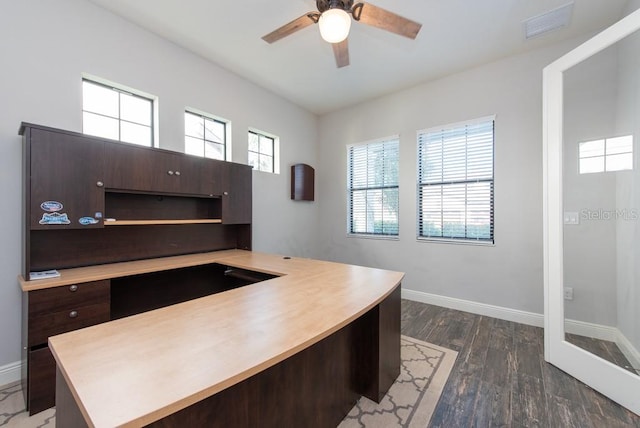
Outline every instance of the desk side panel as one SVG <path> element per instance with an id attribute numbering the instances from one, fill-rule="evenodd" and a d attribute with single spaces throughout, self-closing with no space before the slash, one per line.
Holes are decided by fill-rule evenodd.
<path id="1" fill-rule="evenodd" d="M 66 382 L 59 368 L 56 367 L 56 427 L 75 428 L 87 428 L 88 426 Z"/>

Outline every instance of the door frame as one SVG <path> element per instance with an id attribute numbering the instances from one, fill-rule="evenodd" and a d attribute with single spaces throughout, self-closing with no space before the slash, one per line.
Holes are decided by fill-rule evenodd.
<path id="1" fill-rule="evenodd" d="M 545 353 L 545 360 L 554 365 L 635 413 L 640 415 L 640 376 L 630 373 L 626 370 L 566 341 L 563 290 L 563 152 L 563 76 L 564 72 L 640 29 L 640 10 L 637 10 L 544 68 L 543 73 L 543 186 L 544 276 L 544 297 L 545 315 L 544 319 Z"/>

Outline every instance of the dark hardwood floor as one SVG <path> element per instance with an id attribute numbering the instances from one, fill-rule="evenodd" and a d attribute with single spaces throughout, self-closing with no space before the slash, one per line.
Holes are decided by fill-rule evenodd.
<path id="1" fill-rule="evenodd" d="M 577 380 L 544 361 L 543 350 L 543 329 L 535 327 L 407 300 L 402 300 L 402 334 L 455 350 L 459 353 L 454 367 L 428 427 L 460 428 L 465 427 L 493 427 L 606 428 L 629 427 L 640 428 L 640 417 L 613 402 Z"/>
<path id="2" fill-rule="evenodd" d="M 633 373 L 637 374 L 634 368 L 614 342 L 605 341 L 573 334 L 566 334 L 566 341 L 567 341 L 586 350 Z"/>

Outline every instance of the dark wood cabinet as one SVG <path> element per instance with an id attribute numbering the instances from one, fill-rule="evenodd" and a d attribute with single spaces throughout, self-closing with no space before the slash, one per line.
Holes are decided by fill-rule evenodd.
<path id="1" fill-rule="evenodd" d="M 26 323 L 24 327 L 26 331 L 25 344 L 27 355 L 26 386 L 26 401 L 30 414 L 36 413 L 55 405 L 55 362 L 47 345 L 48 338 L 54 335 L 105 322 L 111 320 L 110 311 L 111 293 L 109 279 L 59 287 L 30 291 L 24 296 L 26 300 L 25 310 L 27 311 Z"/>
<path id="2" fill-rule="evenodd" d="M 314 193 L 315 173 L 314 168 L 306 164 L 296 164 L 291 166 L 291 200 L 314 201 Z"/>
<path id="3" fill-rule="evenodd" d="M 25 230 L 25 260 L 23 275 L 28 278 L 29 272 L 140 259 L 236 248 L 251 249 L 252 171 L 250 166 L 203 158 L 159 149 L 138 146 L 30 124 L 22 124 L 20 132 L 24 136 L 26 212 L 29 222 Z"/>
<path id="4" fill-rule="evenodd" d="M 164 194 L 202 195 L 214 196 L 214 178 L 213 169 L 206 159 L 163 150 L 114 143 L 106 145 L 105 154 L 105 185 L 109 190 L 137 191 Z"/>
<path id="5" fill-rule="evenodd" d="M 56 364 L 53 355 L 47 346 L 28 352 L 28 367 L 29 374 L 27 378 L 27 388 L 25 391 L 30 415 L 43 411 L 55 405 L 55 396 Z"/>
<path id="6" fill-rule="evenodd" d="M 34 230 L 102 228 L 102 218 L 104 210 L 103 162 L 104 158 L 104 145 L 101 141 L 63 133 L 46 131 L 38 129 L 29 129 L 25 136 L 28 141 L 25 167 L 29 169 L 30 186 L 26 194 L 30 228 Z"/>
<path id="7" fill-rule="evenodd" d="M 110 320 L 110 284 L 108 280 L 86 283 L 29 292 L 28 345 L 30 347 L 46 344 L 48 337 Z"/>
<path id="8" fill-rule="evenodd" d="M 19 134 L 23 136 L 25 213 L 23 277 L 28 280 L 30 271 L 70 268 L 238 248 L 251 250 L 252 171 L 249 166 L 214 160 L 158 149 L 137 146 L 52 128 L 23 123 Z M 26 362 L 23 373 L 27 406 L 31 415 L 54 405 L 55 363 L 47 345 L 48 337 L 110 320 L 114 317 L 181 301 L 229 288 L 228 281 L 210 284 L 211 271 L 203 270 L 204 274 L 178 272 L 169 276 L 172 280 L 158 296 L 155 282 L 140 279 L 142 286 L 130 287 L 143 297 L 131 308 L 126 303 L 127 289 L 122 284 L 137 284 L 136 280 L 115 280 L 115 288 L 109 279 L 25 292 L 23 306 L 23 357 Z M 161 283 L 167 283 L 164 272 L 153 278 L 165 278 Z M 219 277 L 225 269 L 215 270 Z"/>
<path id="9" fill-rule="evenodd" d="M 252 221 L 252 168 L 246 165 L 231 163 L 225 163 L 222 172 L 222 186 L 223 190 L 222 197 L 222 222 L 225 224 L 250 224 Z"/>

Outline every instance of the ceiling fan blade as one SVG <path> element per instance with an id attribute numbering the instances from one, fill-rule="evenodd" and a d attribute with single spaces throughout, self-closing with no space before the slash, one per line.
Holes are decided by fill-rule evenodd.
<path id="1" fill-rule="evenodd" d="M 338 43 L 333 43 L 332 46 L 334 54 L 336 60 L 336 64 L 339 69 L 350 64 L 349 63 L 348 38 L 343 41 Z"/>
<path id="2" fill-rule="evenodd" d="M 273 43 L 310 25 L 317 23 L 320 15 L 320 12 L 310 12 L 286 24 L 272 32 L 262 37 L 262 39 L 268 43 Z"/>
<path id="3" fill-rule="evenodd" d="M 352 12 L 354 19 L 368 25 L 383 29 L 408 38 L 415 39 L 421 28 L 422 24 L 416 22 L 403 17 L 394 13 L 368 3 L 359 3 L 353 6 Z"/>

